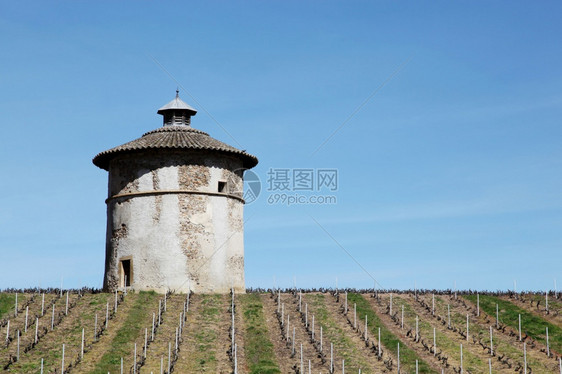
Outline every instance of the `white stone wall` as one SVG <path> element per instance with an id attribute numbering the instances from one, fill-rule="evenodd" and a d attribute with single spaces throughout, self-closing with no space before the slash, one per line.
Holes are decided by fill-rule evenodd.
<path id="1" fill-rule="evenodd" d="M 233 285 L 237 292 L 244 292 L 243 202 L 227 195 L 230 191 L 242 191 L 242 178 L 232 172 L 242 167 L 241 161 L 233 157 L 213 154 L 186 155 L 172 152 L 165 154 L 159 152 L 122 156 L 112 161 L 110 167 L 106 253 L 105 290 L 112 291 L 120 286 L 120 259 L 132 258 L 132 288 L 138 290 L 154 290 L 162 293 L 168 290 L 186 292 L 190 289 L 199 293 L 227 293 Z M 218 181 L 229 181 L 226 194 L 218 194 Z M 180 189 L 192 193 L 179 193 Z M 151 194 L 162 191 L 166 194 Z"/>

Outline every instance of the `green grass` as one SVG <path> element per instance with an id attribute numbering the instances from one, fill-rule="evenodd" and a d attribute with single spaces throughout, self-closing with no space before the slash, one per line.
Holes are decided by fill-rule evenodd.
<path id="1" fill-rule="evenodd" d="M 214 329 L 202 328 L 194 335 L 197 343 L 197 351 L 202 355 L 197 361 L 197 365 L 199 366 L 199 370 L 204 371 L 206 369 L 214 370 L 217 362 L 215 344 L 218 337 L 217 333 Z M 202 306 L 201 312 L 202 326 L 213 326 L 218 322 L 220 315 L 220 311 L 219 306 L 223 295 L 202 295 L 201 307 Z"/>
<path id="2" fill-rule="evenodd" d="M 245 345 L 244 350 L 249 369 L 251 374 L 266 374 L 281 373 L 278 364 L 276 363 L 273 345 L 269 339 L 262 303 L 259 294 L 254 293 L 238 296 L 242 306 L 245 328 Z"/>
<path id="3" fill-rule="evenodd" d="M 534 314 L 523 309 L 510 302 L 491 295 L 480 295 L 480 308 L 494 318 L 496 314 L 496 303 L 499 307 L 499 315 L 500 321 L 506 325 L 511 327 L 517 331 L 519 326 L 518 317 L 521 314 L 522 331 L 535 340 L 539 341 L 546 345 L 546 326 L 549 330 L 549 341 L 551 349 L 561 353 L 562 351 L 562 329 L 559 327 Z M 464 298 L 476 304 L 477 295 L 463 295 Z"/>
<path id="4" fill-rule="evenodd" d="M 147 316 L 153 316 L 149 309 L 154 307 L 154 302 L 159 296 L 154 292 L 145 292 L 141 291 L 137 296 L 132 294 L 127 297 L 137 297 L 123 325 L 118 331 L 113 340 L 107 352 L 98 362 L 93 372 L 103 374 L 110 372 L 118 372 L 120 364 L 121 356 L 129 364 L 125 365 L 128 367 L 131 360 L 133 350 L 134 342 L 140 335 L 147 320 Z"/>
<path id="5" fill-rule="evenodd" d="M 4 316 L 4 314 L 10 311 L 14 311 L 15 298 L 15 294 L 1 293 L 0 294 L 0 318 Z"/>
<path id="6" fill-rule="evenodd" d="M 521 363 L 524 361 L 523 350 L 518 345 L 514 345 L 510 339 L 494 332 L 493 344 L 495 352 L 506 355 L 512 359 Z M 489 325 L 482 326 L 477 320 L 470 323 L 470 336 L 476 337 L 482 340 L 488 344 L 490 344 L 489 333 Z M 532 370 L 541 373 L 546 373 L 552 368 L 548 368 L 543 361 L 538 359 L 532 355 L 528 355 L 527 358 L 528 365 L 534 369 Z M 466 314 L 457 313 L 454 308 L 451 311 L 451 317 L 452 325 L 461 329 L 465 329 L 466 319 Z M 446 302 L 439 297 L 436 296 L 436 304 L 444 305 L 443 311 L 443 315 L 446 315 Z M 495 305 L 494 307 L 494 317 L 495 315 Z"/>
<path id="7" fill-rule="evenodd" d="M 318 327 L 316 333 L 319 334 L 319 329 L 321 325 L 323 329 L 324 345 L 324 353 L 329 352 L 329 344 L 333 343 L 336 351 L 345 359 L 346 369 L 350 372 L 357 372 L 360 367 L 363 372 L 367 372 L 369 366 L 368 359 L 358 348 L 351 339 L 347 330 L 342 329 L 332 317 L 326 306 L 326 295 L 322 294 L 313 294 L 304 296 L 309 306 L 309 314 L 314 314 L 316 321 Z"/>
<path id="8" fill-rule="evenodd" d="M 437 351 L 442 350 L 448 357 L 453 357 L 460 363 L 460 344 L 465 344 L 465 342 L 452 339 L 442 332 L 439 326 L 436 329 L 436 335 Z M 464 369 L 473 372 L 484 372 L 488 367 L 487 358 L 485 363 L 480 357 L 465 349 L 463 353 L 463 361 Z M 401 306 L 404 305 L 404 311 L 405 323 L 415 331 L 415 322 L 416 312 L 407 300 L 395 295 L 392 302 L 396 305 L 396 310 L 400 310 Z M 419 317 L 419 329 L 421 338 L 426 340 L 427 344 L 433 345 L 433 325 Z M 439 300 L 436 297 L 436 306 Z"/>
<path id="9" fill-rule="evenodd" d="M 415 370 L 415 360 L 418 360 L 419 368 L 419 373 L 437 373 L 422 359 L 396 336 L 391 331 L 387 329 L 378 316 L 371 307 L 368 302 L 361 294 L 353 293 L 348 293 L 348 301 L 352 306 L 355 302 L 357 309 L 357 317 L 359 321 L 367 315 L 371 336 L 378 337 L 378 327 L 381 327 L 381 343 L 391 352 L 396 356 L 398 348 L 398 343 L 400 343 L 400 357 L 401 367 L 403 367 L 410 371 Z"/>

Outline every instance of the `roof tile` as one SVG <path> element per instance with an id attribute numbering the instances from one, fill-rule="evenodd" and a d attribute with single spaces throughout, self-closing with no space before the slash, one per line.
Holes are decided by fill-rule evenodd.
<path id="1" fill-rule="evenodd" d="M 93 162 L 95 165 L 103 169 L 108 170 L 110 161 L 118 155 L 144 150 L 168 149 L 189 150 L 204 150 L 213 151 L 230 154 L 237 156 L 243 160 L 244 167 L 249 168 L 254 167 L 258 162 L 257 158 L 254 156 L 211 137 L 206 133 L 188 126 L 167 126 L 145 133 L 142 137 L 114 148 L 104 151 L 94 157 Z"/>

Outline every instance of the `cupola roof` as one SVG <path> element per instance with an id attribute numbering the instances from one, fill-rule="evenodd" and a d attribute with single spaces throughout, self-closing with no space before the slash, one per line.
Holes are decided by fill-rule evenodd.
<path id="1" fill-rule="evenodd" d="M 182 100 L 179 96 L 179 90 L 176 90 L 176 97 L 171 101 L 165 105 L 160 108 L 156 113 L 163 115 L 169 111 L 184 111 L 190 115 L 190 116 L 194 116 L 197 112 L 197 111 Z"/>

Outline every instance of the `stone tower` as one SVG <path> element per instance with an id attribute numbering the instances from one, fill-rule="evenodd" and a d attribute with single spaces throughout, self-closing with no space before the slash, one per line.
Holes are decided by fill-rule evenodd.
<path id="1" fill-rule="evenodd" d="M 233 286 L 237 292 L 244 292 L 243 193 L 243 171 L 258 164 L 256 157 L 212 138 L 206 133 L 191 127 L 191 118 L 197 111 L 181 100 L 177 91 L 175 99 L 158 110 L 163 117 L 163 126 L 147 133 L 135 140 L 100 153 L 92 160 L 95 165 L 109 172 L 107 207 L 106 257 L 105 263 L 104 290 L 111 291 L 126 286 L 136 290 L 174 291 L 183 292 L 190 290 L 200 293 L 227 293 Z"/>

